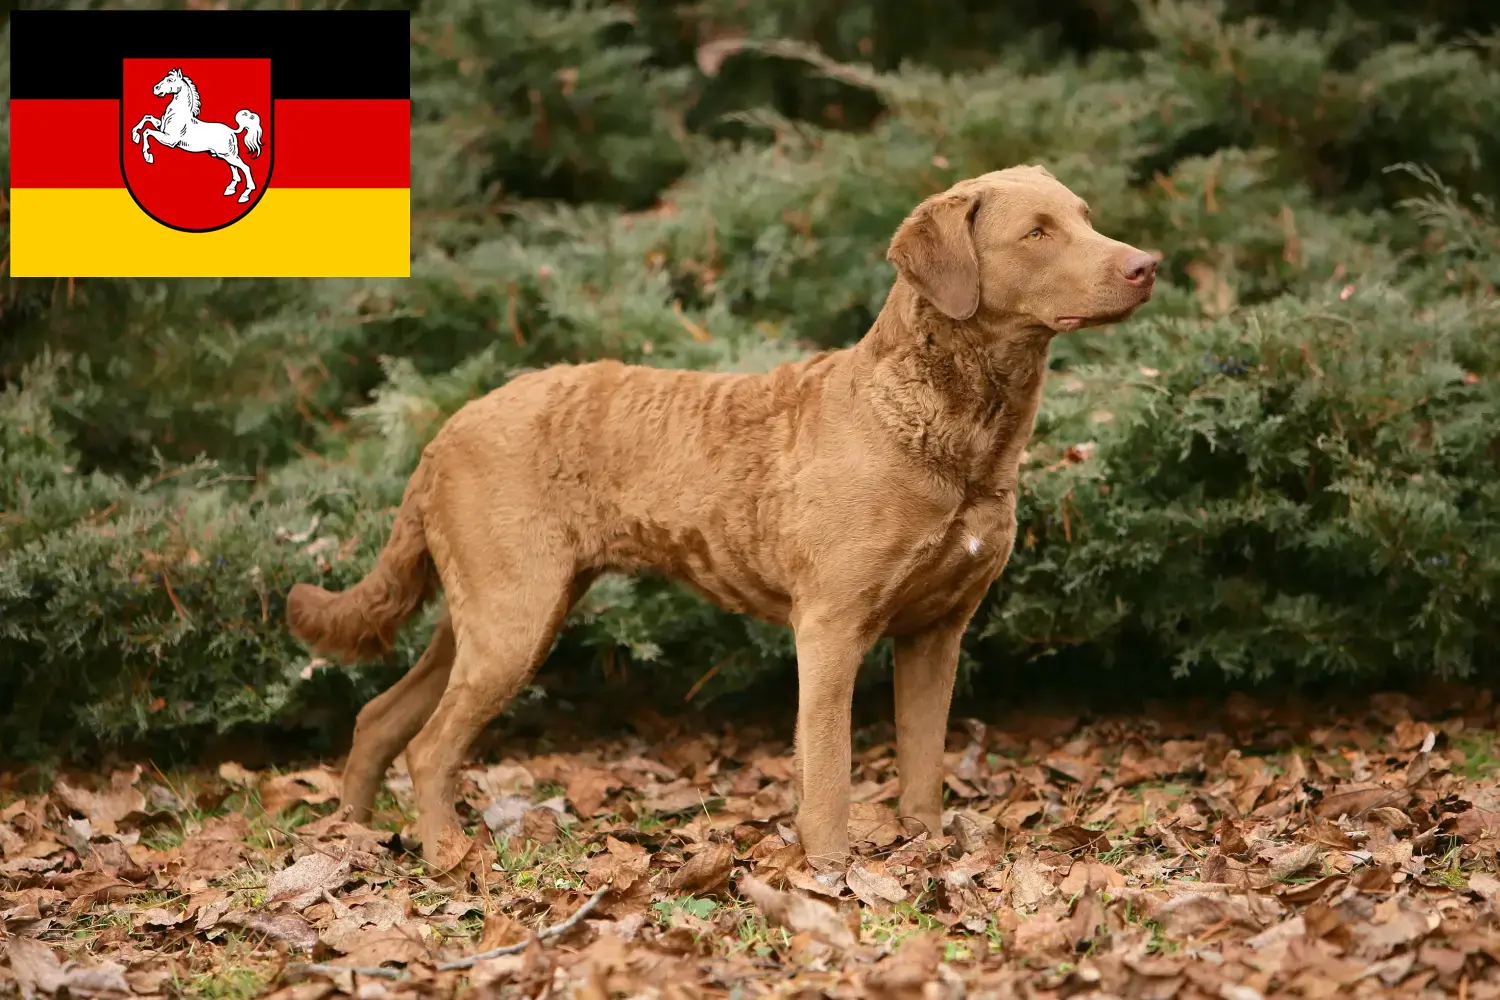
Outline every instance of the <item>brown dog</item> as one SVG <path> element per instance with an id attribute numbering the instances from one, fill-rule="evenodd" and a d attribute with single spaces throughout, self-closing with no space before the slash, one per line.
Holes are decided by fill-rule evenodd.
<path id="1" fill-rule="evenodd" d="M 1016 167 L 964 181 L 920 204 L 898 228 L 887 252 L 898 277 L 870 331 L 855 345 L 757 374 L 718 374 L 595 363 L 528 373 L 458 411 L 428 445 L 407 489 L 389 541 L 372 573 L 345 593 L 299 583 L 288 596 L 289 626 L 320 652 L 346 660 L 379 654 L 440 582 L 449 607 L 429 647 L 409 674 L 361 711 L 344 779 L 343 805 L 356 819 L 367 814 L 381 775 L 404 745 L 417 798 L 419 834 L 427 860 L 444 869 L 468 851 L 454 807 L 455 773 L 475 736 L 533 676 L 570 608 L 601 572 L 655 569 L 687 581 L 716 604 L 794 628 L 798 665 L 798 830 L 810 859 L 833 860 L 847 855 L 852 691 L 862 657 L 880 636 L 894 636 L 900 811 L 940 833 L 943 741 L 961 637 L 979 601 L 1005 565 L 1013 547 L 1019 460 L 1040 402 L 1050 341 L 1056 333 L 1124 319 L 1151 296 L 1156 265 L 1150 255 L 1093 231 L 1086 204 L 1040 167 Z"/>

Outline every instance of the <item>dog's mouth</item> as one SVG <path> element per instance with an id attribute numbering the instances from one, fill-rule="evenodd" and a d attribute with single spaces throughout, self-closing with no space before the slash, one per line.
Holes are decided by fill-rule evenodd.
<path id="1" fill-rule="evenodd" d="M 1110 312 L 1087 315 L 1070 315 L 1057 317 L 1052 325 L 1055 330 L 1061 332 L 1069 332 L 1088 327 L 1108 325 L 1125 321 L 1142 305 L 1150 300 L 1154 283 L 1144 287 L 1136 302 L 1122 309 Z"/>
<path id="2" fill-rule="evenodd" d="M 1054 329 L 1060 332 L 1071 332 L 1087 327 L 1099 326 L 1122 322 L 1130 317 L 1138 306 L 1133 306 L 1122 311 L 1088 316 L 1062 316 L 1055 319 L 1053 325 Z"/>

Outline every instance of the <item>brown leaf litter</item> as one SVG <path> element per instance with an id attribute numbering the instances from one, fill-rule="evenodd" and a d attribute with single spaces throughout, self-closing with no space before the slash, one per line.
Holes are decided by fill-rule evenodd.
<path id="1" fill-rule="evenodd" d="M 410 781 L 398 761 L 370 826 L 346 822 L 335 813 L 339 773 L 324 765 L 277 775 L 233 765 L 166 776 L 147 766 L 59 776 L 48 788 L 0 803 L 0 993 L 25 997 L 274 996 L 290 1000 L 468 995 L 610 997 L 826 996 L 832 998 L 1196 998 L 1500 997 L 1500 790 L 1495 773 L 1496 710 L 1485 692 L 1468 691 L 1430 704 L 1383 694 L 1333 716 L 1233 699 L 1215 708 L 1163 708 L 1143 717 L 960 719 L 950 736 L 944 829 L 928 830 L 896 813 L 895 749 L 886 732 L 861 734 L 852 771 L 851 864 L 812 869 L 795 837 L 791 749 L 747 726 L 704 736 L 652 720 L 650 741 L 600 741 L 469 766 L 456 791 L 487 861 L 482 882 L 432 878 L 412 848 Z M 24 777 L 2 775 L 0 790 L 24 786 Z"/>

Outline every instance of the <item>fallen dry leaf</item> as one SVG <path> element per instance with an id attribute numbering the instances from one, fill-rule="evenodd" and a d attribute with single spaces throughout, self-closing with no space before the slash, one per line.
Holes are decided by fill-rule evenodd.
<path id="1" fill-rule="evenodd" d="M 336 800 L 340 793 L 341 782 L 339 776 L 321 767 L 262 779 L 260 786 L 261 805 L 267 813 L 274 816 L 299 803 L 314 805 Z"/>
<path id="2" fill-rule="evenodd" d="M 1279 880 L 1291 877 L 1318 862 L 1321 850 L 1317 843 L 1306 843 L 1289 847 L 1276 853 L 1270 864 L 1269 874 L 1272 879 Z"/>
<path id="3" fill-rule="evenodd" d="M 891 905 L 906 900 L 908 893 L 900 882 L 886 873 L 885 865 L 877 861 L 867 864 L 853 863 L 845 873 L 846 883 L 855 896 L 867 905 L 878 910 L 888 909 Z"/>
<path id="4" fill-rule="evenodd" d="M 855 947 L 856 941 L 848 926 L 835 908 L 826 903 L 791 893 L 778 891 L 748 875 L 739 879 L 738 888 L 761 912 L 771 924 L 784 927 L 798 933 L 806 933 L 836 949 L 847 950 Z"/>
<path id="5" fill-rule="evenodd" d="M 315 851 L 305 855 L 289 866 L 270 875 L 266 888 L 268 904 L 284 903 L 291 909 L 301 911 L 319 899 L 325 890 L 336 888 L 349 877 L 350 865 L 348 860 Z"/>
<path id="6" fill-rule="evenodd" d="M 317 932 L 305 919 L 295 913 L 284 913 L 274 914 L 244 909 L 229 910 L 217 919 L 217 925 L 237 928 L 252 932 L 302 951 L 311 951 L 317 942 Z"/>
<path id="7" fill-rule="evenodd" d="M 125 977 L 125 969 L 117 963 L 106 960 L 86 965 L 76 962 L 60 960 L 52 948 L 42 942 L 20 937 L 13 937 L 4 943 L 11 974 L 19 986 L 23 997 L 38 993 L 52 995 L 61 994 L 87 997 L 129 994 L 133 991 Z"/>
<path id="8" fill-rule="evenodd" d="M 697 852 L 673 875 L 670 884 L 674 891 L 698 895 L 715 895 L 726 889 L 733 864 L 733 850 L 729 845 L 721 843 L 709 843 Z"/>
<path id="9" fill-rule="evenodd" d="M 144 813 L 146 806 L 145 794 L 137 787 L 142 768 L 138 765 L 130 769 L 115 771 L 111 776 L 109 789 L 99 792 L 76 788 L 60 778 L 55 784 L 53 790 L 58 799 L 70 809 L 85 816 L 97 836 L 115 833 L 119 822 L 134 813 Z"/>
<path id="10" fill-rule="evenodd" d="M 592 817 L 601 811 L 604 801 L 611 792 L 620 788 L 621 784 L 611 772 L 596 768 L 580 768 L 570 776 L 565 794 L 578 816 L 587 819 Z"/>
<path id="11" fill-rule="evenodd" d="M 1037 856 L 1027 851 L 1017 858 L 1012 867 L 1009 876 L 1011 905 L 1017 909 L 1022 910 L 1034 907 L 1047 897 L 1055 893 L 1057 889 L 1043 871 Z"/>

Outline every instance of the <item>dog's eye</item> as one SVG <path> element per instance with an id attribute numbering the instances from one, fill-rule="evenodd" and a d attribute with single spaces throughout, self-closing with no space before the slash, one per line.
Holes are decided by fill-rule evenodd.
<path id="1" fill-rule="evenodd" d="M 1032 240 L 1037 240 L 1042 238 L 1046 235 L 1044 231 L 1040 226 L 1032 230 L 1026 235 L 1025 239 Z"/>

